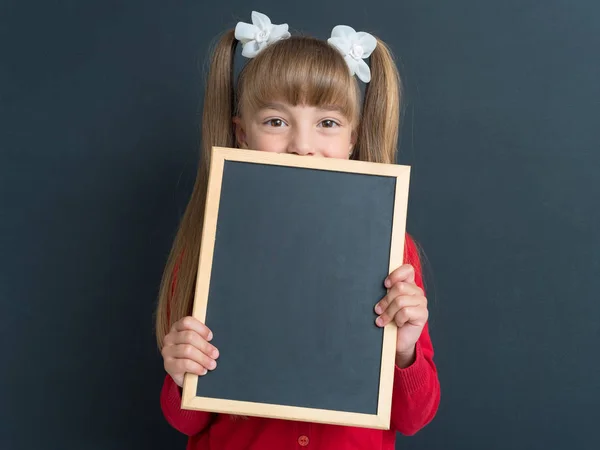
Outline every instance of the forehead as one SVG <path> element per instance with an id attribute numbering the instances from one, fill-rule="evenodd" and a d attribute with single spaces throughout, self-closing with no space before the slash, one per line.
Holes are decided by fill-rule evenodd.
<path id="1" fill-rule="evenodd" d="M 337 110 L 354 122 L 358 121 L 360 106 L 360 91 L 355 78 L 350 75 L 347 65 L 339 53 L 325 43 L 305 39 L 293 40 L 288 39 L 274 44 L 248 63 L 241 72 L 237 84 L 238 106 L 242 114 L 248 114 L 262 109 L 273 103 L 283 103 L 294 106 L 304 105 L 332 111 Z"/>
<path id="2" fill-rule="evenodd" d="M 278 95 L 268 97 L 264 91 L 261 93 L 257 92 L 249 93 L 241 99 L 238 113 L 242 116 L 250 117 L 256 114 L 275 112 L 292 115 L 334 115 L 339 118 L 347 120 L 350 125 L 354 127 L 358 125 L 359 119 L 359 106 L 355 96 L 349 95 L 325 98 L 314 97 L 310 98 L 302 98 Z"/>

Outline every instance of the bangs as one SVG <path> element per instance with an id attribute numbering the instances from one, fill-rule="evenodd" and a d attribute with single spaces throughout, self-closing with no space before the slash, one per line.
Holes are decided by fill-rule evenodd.
<path id="1" fill-rule="evenodd" d="M 275 101 L 281 101 L 294 105 L 305 105 L 328 109 L 337 109 L 356 125 L 359 117 L 359 88 L 355 79 L 351 76 L 348 67 L 341 54 L 327 43 L 317 39 L 306 37 L 291 37 L 272 44 L 247 64 L 241 72 L 238 82 L 238 109 L 246 113 L 258 110 Z"/>

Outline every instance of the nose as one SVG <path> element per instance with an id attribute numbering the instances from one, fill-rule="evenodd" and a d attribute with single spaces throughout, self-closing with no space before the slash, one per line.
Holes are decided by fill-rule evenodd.
<path id="1" fill-rule="evenodd" d="M 303 156 L 311 156 L 315 154 L 314 146 L 311 134 L 306 130 L 298 130 L 291 136 L 288 147 L 287 153 L 295 154 Z"/>

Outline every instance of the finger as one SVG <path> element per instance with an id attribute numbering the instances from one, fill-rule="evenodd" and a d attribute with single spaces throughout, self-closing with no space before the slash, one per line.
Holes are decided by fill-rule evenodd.
<path id="1" fill-rule="evenodd" d="M 213 345 L 209 343 L 196 332 L 191 330 L 185 330 L 187 331 L 178 332 L 174 333 L 170 341 L 170 345 L 188 344 L 193 346 L 214 359 L 218 358 L 219 354 L 218 349 Z"/>
<path id="2" fill-rule="evenodd" d="M 415 282 L 415 274 L 414 267 L 409 264 L 404 264 L 396 269 L 386 277 L 384 281 L 384 285 L 388 288 L 392 287 L 396 283 L 404 281 L 406 282 L 413 283 Z"/>
<path id="3" fill-rule="evenodd" d="M 202 376 L 208 373 L 208 369 L 202 365 L 196 362 L 189 359 L 179 359 L 172 358 L 168 359 L 165 359 L 165 370 L 173 377 L 187 373 L 192 373 L 197 375 Z"/>
<path id="4" fill-rule="evenodd" d="M 184 360 L 190 360 L 210 370 L 216 369 L 216 361 L 212 358 L 193 346 L 188 344 L 182 344 L 180 345 L 176 345 L 166 348 L 166 349 L 163 355 L 166 358 L 170 358 Z"/>
<path id="5" fill-rule="evenodd" d="M 408 324 L 416 326 L 423 326 L 428 318 L 428 312 L 427 308 L 421 305 L 419 306 L 407 306 L 399 310 L 396 314 L 394 318 L 396 325 L 400 328 Z"/>
<path id="6" fill-rule="evenodd" d="M 423 295 L 423 291 L 417 285 L 405 282 L 401 282 L 394 284 L 383 299 L 375 305 L 375 312 L 380 315 L 388 306 L 391 301 L 396 298 L 403 295 L 411 295 L 418 296 Z"/>
<path id="7" fill-rule="evenodd" d="M 179 332 L 187 330 L 192 330 L 196 332 L 201 336 L 208 341 L 211 341 L 213 337 L 212 331 L 204 324 L 195 318 L 190 316 L 187 316 L 176 322 L 173 327 L 172 331 L 175 331 Z"/>
<path id="8" fill-rule="evenodd" d="M 376 320 L 376 324 L 381 327 L 385 326 L 392 321 L 397 313 L 403 308 L 410 306 L 419 306 L 423 304 L 423 298 L 417 296 L 403 295 L 395 298 L 389 303 L 387 307 L 383 312 Z"/>

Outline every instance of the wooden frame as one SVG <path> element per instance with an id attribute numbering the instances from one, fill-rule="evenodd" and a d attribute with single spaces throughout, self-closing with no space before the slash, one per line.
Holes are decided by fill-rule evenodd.
<path id="1" fill-rule="evenodd" d="M 389 267 L 390 272 L 403 263 L 406 220 L 410 171 L 410 166 L 373 163 L 359 161 L 324 158 L 310 158 L 287 154 L 279 154 L 247 150 L 214 147 L 212 153 L 204 221 L 195 295 L 192 315 L 203 323 L 206 317 L 209 289 L 219 207 L 223 170 L 226 161 L 230 161 L 304 168 L 383 176 L 396 178 L 396 182 Z M 181 408 L 186 409 L 241 415 L 253 416 L 382 429 L 389 429 L 395 360 L 396 325 L 392 323 L 384 327 L 377 415 L 259 403 L 202 397 L 196 395 L 198 376 L 190 373 L 185 374 Z"/>

